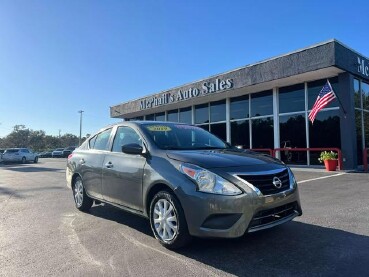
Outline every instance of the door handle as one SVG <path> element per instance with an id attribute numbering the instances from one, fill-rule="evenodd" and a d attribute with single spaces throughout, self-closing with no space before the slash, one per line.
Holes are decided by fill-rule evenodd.
<path id="1" fill-rule="evenodd" d="M 85 160 L 82 158 L 79 162 L 79 164 L 83 165 L 84 163 L 85 165 Z"/>
<path id="2" fill-rule="evenodd" d="M 109 162 L 105 164 L 106 168 L 113 168 L 113 166 L 112 162 Z"/>

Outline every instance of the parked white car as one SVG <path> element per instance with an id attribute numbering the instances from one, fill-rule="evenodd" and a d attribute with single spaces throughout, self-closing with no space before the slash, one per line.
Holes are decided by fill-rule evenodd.
<path id="1" fill-rule="evenodd" d="M 4 162 L 23 162 L 21 163 L 32 162 L 37 163 L 38 161 L 38 155 L 27 148 L 10 148 L 5 150 L 2 157 Z"/>

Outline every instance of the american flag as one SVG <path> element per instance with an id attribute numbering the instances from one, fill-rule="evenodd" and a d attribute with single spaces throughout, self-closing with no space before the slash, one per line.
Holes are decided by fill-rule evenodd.
<path id="1" fill-rule="evenodd" d="M 312 123 L 314 122 L 316 115 L 319 111 L 325 107 L 336 98 L 336 96 L 330 83 L 328 79 L 325 85 L 324 85 L 319 94 L 315 103 L 310 112 L 308 117 Z"/>

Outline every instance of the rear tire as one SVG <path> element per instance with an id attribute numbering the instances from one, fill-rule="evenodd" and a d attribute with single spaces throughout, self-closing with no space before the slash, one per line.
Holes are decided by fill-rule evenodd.
<path id="1" fill-rule="evenodd" d="M 153 198 L 150 205 L 150 222 L 151 228 L 157 240 L 165 247 L 169 249 L 175 249 L 186 246 L 191 241 L 191 237 L 188 231 L 187 223 L 180 203 L 176 197 L 171 192 L 165 191 L 159 191 Z"/>
<path id="2" fill-rule="evenodd" d="M 24 157 L 23 156 L 21 161 L 23 165 L 24 164 L 26 163 L 26 158 Z"/>
<path id="3" fill-rule="evenodd" d="M 38 157 L 35 157 L 34 162 L 34 163 L 38 163 Z"/>
<path id="4" fill-rule="evenodd" d="M 93 200 L 86 194 L 81 177 L 78 176 L 74 181 L 73 186 L 73 195 L 76 207 L 78 210 L 86 212 L 90 209 L 93 203 Z"/>

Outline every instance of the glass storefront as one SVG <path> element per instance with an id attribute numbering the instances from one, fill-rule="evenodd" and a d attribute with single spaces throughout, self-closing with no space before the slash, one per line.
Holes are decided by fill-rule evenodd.
<path id="1" fill-rule="evenodd" d="M 209 123 L 209 103 L 195 106 L 195 124 L 198 124 Z"/>
<path id="2" fill-rule="evenodd" d="M 213 102 L 210 103 L 210 122 L 214 122 L 225 121 L 226 119 L 226 101 L 224 100 L 221 101 Z"/>
<path id="3" fill-rule="evenodd" d="M 226 123 L 215 123 L 210 125 L 210 132 L 217 136 L 225 141 L 227 140 L 226 137 Z"/>
<path id="4" fill-rule="evenodd" d="M 269 91 L 265 91 L 251 94 L 251 116 L 254 117 L 270 115 L 274 114 L 273 113 L 273 95 L 272 90 L 267 90 Z"/>
<path id="5" fill-rule="evenodd" d="M 304 84 L 298 84 L 300 85 L 296 85 L 287 87 L 283 87 L 279 89 L 279 112 L 282 113 L 288 113 L 293 112 L 304 111 L 305 109 L 305 91 Z"/>
<path id="6" fill-rule="evenodd" d="M 337 99 L 335 100 L 317 114 L 313 125 L 307 117 L 320 91 L 326 82 L 326 78 L 321 80 L 282 87 L 276 89 L 276 101 L 278 105 L 274 111 L 273 90 L 268 90 L 231 98 L 227 107 L 226 100 L 217 101 L 179 109 L 172 110 L 162 113 L 147 115 L 145 120 L 166 120 L 174 122 L 192 123 L 211 132 L 224 140 L 227 140 L 227 111 L 229 115 L 229 139 L 232 144 L 247 149 L 266 148 L 270 149 L 277 148 L 276 143 L 282 148 L 288 149 L 280 152 L 280 157 L 284 162 L 294 164 L 318 164 L 319 152 L 298 152 L 287 150 L 294 148 L 317 148 L 332 147 L 341 148 L 339 108 Z M 361 83 L 356 79 L 354 84 L 355 94 L 356 126 L 358 132 L 357 141 L 358 145 L 363 145 L 363 138 L 365 145 L 369 145 L 369 84 Z M 329 79 L 335 92 L 338 93 L 338 77 Z M 278 118 L 278 124 L 274 123 L 274 118 Z M 362 152 L 358 153 L 360 161 Z M 276 133 L 280 137 L 273 138 Z M 357 151 L 363 151 L 361 146 Z"/>
<path id="7" fill-rule="evenodd" d="M 177 109 L 175 110 L 171 110 L 167 112 L 167 121 L 174 122 L 178 122 L 179 118 L 178 111 Z"/>
<path id="8" fill-rule="evenodd" d="M 244 149 L 249 149 L 250 147 L 250 129 L 249 120 L 238 120 L 240 121 L 235 121 L 231 122 L 231 140 L 233 145 L 238 146 Z"/>
<path id="9" fill-rule="evenodd" d="M 161 112 L 163 113 L 159 113 L 155 114 L 155 120 L 158 121 L 165 121 L 165 112 Z"/>
<path id="10" fill-rule="evenodd" d="M 307 148 L 306 135 L 306 121 L 305 114 L 296 114 L 294 115 L 285 115 L 279 117 L 280 129 L 280 144 L 281 148 Z M 307 156 L 306 152 L 297 152 L 286 150 L 281 152 L 281 160 L 287 163 L 307 164 Z"/>
<path id="11" fill-rule="evenodd" d="M 230 120 L 247 118 L 249 117 L 249 95 L 247 95 L 245 96 L 231 98 L 230 103 Z"/>
<path id="12" fill-rule="evenodd" d="M 369 84 L 365 82 L 361 81 L 357 79 L 354 79 L 355 106 L 355 121 L 357 136 L 357 160 L 359 165 L 363 165 L 363 151 L 365 148 L 369 148 Z"/>
<path id="13" fill-rule="evenodd" d="M 307 84 L 308 88 L 308 109 L 312 108 L 316 100 L 318 95 L 322 88 L 326 83 L 328 79 L 321 79 L 323 80 L 313 81 L 315 82 L 310 82 Z M 330 82 L 333 89 L 336 93 L 338 90 L 338 77 L 333 77 L 335 78 L 329 78 L 329 82 Z M 334 99 L 329 105 L 329 107 L 338 107 L 339 105 L 337 99 Z"/>
<path id="14" fill-rule="evenodd" d="M 271 117 L 266 117 L 268 118 L 253 119 L 251 120 L 252 130 L 252 148 L 274 148 L 274 139 L 273 122 L 273 118 Z"/>
<path id="15" fill-rule="evenodd" d="M 309 139 L 311 148 L 315 148 L 330 147 L 341 148 L 340 124 L 339 111 L 337 110 L 331 110 L 329 111 L 322 111 L 318 113 L 313 124 L 309 121 Z M 319 159 L 319 152 L 310 152 L 310 164 L 319 164 L 318 157 Z"/>
<path id="16" fill-rule="evenodd" d="M 188 107 L 186 108 L 181 108 L 179 111 L 179 122 L 183 123 L 192 124 L 192 107 Z"/>

